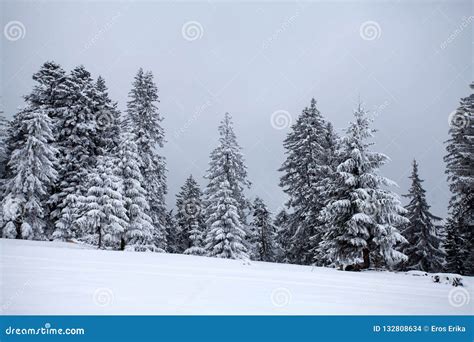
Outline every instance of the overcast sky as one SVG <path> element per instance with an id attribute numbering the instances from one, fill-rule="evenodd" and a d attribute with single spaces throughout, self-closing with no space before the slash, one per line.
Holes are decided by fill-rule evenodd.
<path id="1" fill-rule="evenodd" d="M 139 67 L 153 71 L 159 90 L 160 106 L 167 142 L 162 153 L 167 157 L 169 194 L 167 206 L 174 206 L 176 192 L 191 172 L 203 185 L 210 152 L 217 144 L 217 126 L 226 110 L 233 115 L 237 135 L 244 152 L 253 188 L 247 194 L 262 197 L 274 212 L 284 204 L 285 197 L 278 185 L 280 175 L 277 171 L 284 159 L 282 143 L 288 131 L 288 118 L 293 121 L 314 96 L 322 113 L 341 132 L 350 120 L 360 94 L 366 108 L 375 113 L 376 134 L 374 149 L 390 156 L 391 162 L 382 169 L 383 174 L 399 183 L 398 194 L 407 193 L 412 158 L 417 159 L 430 203 L 435 214 L 445 216 L 449 195 L 442 158 L 445 153 L 443 142 L 447 139 L 448 116 L 458 106 L 459 98 L 469 95 L 468 85 L 472 80 L 472 3 L 468 1 L 321 2 L 223 2 L 207 1 L 191 3 L 139 1 L 131 2 L 1 1 L 2 41 L 2 99 L 4 112 L 10 117 L 23 102 L 21 96 L 30 92 L 33 82 L 30 76 L 47 60 L 54 60 L 68 70 L 81 63 L 96 77 L 101 74 L 106 80 L 112 97 L 124 110 L 133 77 Z"/>

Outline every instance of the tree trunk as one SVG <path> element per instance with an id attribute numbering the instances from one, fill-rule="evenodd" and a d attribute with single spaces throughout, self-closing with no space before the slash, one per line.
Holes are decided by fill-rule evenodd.
<path id="1" fill-rule="evenodd" d="M 100 227 L 98 230 L 98 248 L 100 249 L 102 246 L 102 233 Z"/>
<path id="2" fill-rule="evenodd" d="M 363 251 L 363 269 L 368 269 L 370 266 L 370 252 L 368 248 L 364 248 Z"/>

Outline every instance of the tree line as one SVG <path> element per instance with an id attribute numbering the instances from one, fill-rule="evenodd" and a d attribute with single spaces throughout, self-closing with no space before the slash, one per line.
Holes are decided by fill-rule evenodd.
<path id="1" fill-rule="evenodd" d="M 161 125 L 158 90 L 151 72 L 139 70 L 133 80 L 125 113 L 120 113 L 116 102 L 110 99 L 104 79 L 99 76 L 96 81 L 82 65 L 68 73 L 54 62 L 46 62 L 33 77 L 35 83 L 31 93 L 24 97 L 25 105 L 9 121 L 0 116 L 1 235 L 5 238 L 75 241 L 106 249 L 178 253 L 226 258 L 337 267 L 348 270 L 383 268 L 401 270 L 446 271 L 473 275 L 473 138 L 474 95 L 464 98 L 453 116 L 445 161 L 452 196 L 446 223 L 431 213 L 419 173 L 418 163 L 414 160 L 407 205 L 403 207 L 397 194 L 389 189 L 396 184 L 380 174 L 380 168 L 390 160 L 386 155 L 373 151 L 371 139 L 375 133 L 369 113 L 360 105 L 354 111 L 353 119 L 341 137 L 320 112 L 314 99 L 300 114 L 284 141 L 285 159 L 280 169 L 280 185 L 288 197 L 286 208 L 273 216 L 261 198 L 249 199 L 244 193 L 251 187 L 243 154 L 235 133 L 231 115 L 226 112 L 218 128 L 219 140 L 217 147 L 211 151 L 205 189 L 190 175 L 176 196 L 176 209 L 169 211 L 165 204 L 167 170 L 165 157 L 161 154 L 165 133 Z"/>

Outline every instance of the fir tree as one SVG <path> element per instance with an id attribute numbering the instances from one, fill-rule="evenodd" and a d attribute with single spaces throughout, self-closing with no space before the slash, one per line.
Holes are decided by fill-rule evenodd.
<path id="1" fill-rule="evenodd" d="M 180 243 L 180 232 L 173 213 L 173 210 L 169 210 L 169 211 L 165 213 L 164 222 L 165 234 L 167 245 L 166 251 L 169 253 L 183 253 L 182 245 Z"/>
<path id="2" fill-rule="evenodd" d="M 225 258 L 240 259 L 248 259 L 247 249 L 243 242 L 246 235 L 243 224 L 242 213 L 247 202 L 243 194 L 244 188 L 250 184 L 246 178 L 247 173 L 240 147 L 237 142 L 236 136 L 234 132 L 230 114 L 226 113 L 224 118 L 219 127 L 219 146 L 212 151 L 210 165 L 206 178 L 209 182 L 205 191 L 206 211 L 205 209 L 207 232 L 205 242 L 208 255 Z"/>
<path id="3" fill-rule="evenodd" d="M 7 147 L 7 135 L 9 124 L 7 120 L 3 115 L 3 111 L 0 110 L 0 193 L 1 195 L 2 187 L 2 183 L 6 175 L 6 165 L 8 160 Z"/>
<path id="4" fill-rule="evenodd" d="M 40 69 L 37 73 L 33 74 L 32 78 L 35 82 L 32 92 L 24 97 L 28 110 L 40 110 L 48 115 L 52 120 L 54 141 L 56 138 L 56 118 L 62 107 L 61 99 L 63 95 L 59 88 L 65 79 L 65 72 L 58 64 L 48 61 L 42 65 Z M 6 161 L 10 159 L 10 154 L 22 144 L 26 139 L 21 128 L 23 124 L 20 116 L 14 116 L 12 121 L 9 124 L 6 130 L 6 136 L 3 147 L 5 150 Z M 4 171 L 4 178 L 12 177 L 8 169 L 8 165 L 3 165 L 7 167 Z"/>
<path id="5" fill-rule="evenodd" d="M 184 252 L 184 254 L 202 255 L 206 253 L 203 247 L 203 235 L 205 228 L 203 211 L 202 192 L 198 184 L 192 176 L 191 174 L 186 180 L 180 192 L 177 196 L 176 203 L 177 211 L 176 218 L 177 228 L 179 232 L 179 250 Z"/>
<path id="6" fill-rule="evenodd" d="M 95 165 L 98 152 L 96 144 L 97 127 L 95 119 L 94 94 L 95 88 L 90 74 L 82 65 L 73 70 L 63 83 L 59 84 L 58 91 L 61 95 L 61 102 L 63 106 L 57 113 L 56 121 L 57 127 L 56 140 L 59 152 L 60 162 L 59 180 L 56 191 L 50 203 L 55 209 L 52 213 L 52 217 L 55 223 L 55 230 L 52 237 L 58 240 L 66 240 L 83 234 L 76 229 L 75 222 L 77 218 L 77 205 L 78 196 L 84 196 L 87 192 L 87 180 Z"/>
<path id="7" fill-rule="evenodd" d="M 446 244 L 447 259 L 446 269 L 451 272 L 469 275 L 474 275 L 474 198 L 473 194 L 474 182 L 474 93 L 465 98 L 461 99 L 460 106 L 451 118 L 449 133 L 450 137 L 447 143 L 447 154 L 444 159 L 446 163 L 446 171 L 450 188 L 453 195 L 449 204 L 449 216 L 447 223 L 448 238 Z M 474 82 L 469 86 L 474 90 Z"/>
<path id="8" fill-rule="evenodd" d="M 255 238 L 255 252 L 256 260 L 262 261 L 273 262 L 276 260 L 277 253 L 276 236 L 276 229 L 271 220 L 271 215 L 262 199 L 257 197 L 254 202 L 253 207 L 253 220 L 252 225 L 256 233 Z"/>
<path id="9" fill-rule="evenodd" d="M 412 270 L 419 270 L 427 272 L 440 272 L 443 264 L 443 254 L 441 247 L 440 227 L 435 222 L 442 220 L 429 212 L 430 207 L 427 203 L 426 198 L 425 191 L 422 186 L 423 180 L 420 179 L 418 173 L 418 164 L 414 159 L 412 173 L 410 177 L 412 184 L 408 194 L 404 196 L 410 199 L 409 203 L 405 208 L 407 212 L 406 216 L 410 222 L 403 228 L 402 235 L 407 239 L 408 244 L 404 244 L 403 253 L 409 257 L 403 267 Z"/>
<path id="10" fill-rule="evenodd" d="M 277 230 L 277 241 L 279 253 L 278 254 L 278 261 L 284 263 L 290 263 L 289 254 L 292 249 L 291 242 L 291 238 L 294 234 L 294 231 L 290 230 L 291 226 L 289 224 L 290 220 L 290 216 L 284 208 L 276 215 L 273 223 Z"/>
<path id="11" fill-rule="evenodd" d="M 53 129 L 53 135 L 56 136 L 56 120 L 60 114 L 63 106 L 62 99 L 64 95 L 62 85 L 66 80 L 66 73 L 59 64 L 51 61 L 48 61 L 43 64 L 38 72 L 34 74 L 32 78 L 36 82 L 33 91 L 29 95 L 25 96 L 25 100 L 32 106 L 37 107 L 42 107 L 43 109 L 51 119 L 54 126 Z"/>
<path id="12" fill-rule="evenodd" d="M 121 239 L 128 226 L 127 212 L 122 195 L 121 180 L 116 174 L 116 159 L 109 157 L 99 157 L 94 172 L 89 173 L 88 186 L 88 190 L 86 196 L 78 196 L 78 216 L 77 223 L 81 228 L 82 231 L 96 237 L 98 249 L 108 247 L 118 250 L 121 246 Z"/>
<path id="13" fill-rule="evenodd" d="M 134 135 L 129 133 L 123 133 L 121 141 L 118 151 L 118 175 L 122 181 L 122 197 L 127 215 L 128 221 L 121 242 L 121 249 L 125 248 L 129 250 L 144 251 L 155 251 L 153 236 L 153 227 L 150 216 L 146 213 L 150 210 L 146 195 L 146 192 L 142 185 L 144 183 L 140 168 L 141 159 L 139 155 Z"/>
<path id="14" fill-rule="evenodd" d="M 162 118 L 158 111 L 157 104 L 159 101 L 157 88 L 153 80 L 153 76 L 151 72 L 145 72 L 140 68 L 133 83 L 133 87 L 129 94 L 130 101 L 127 104 L 127 114 L 126 123 L 130 130 L 135 136 L 139 154 L 142 160 L 140 167 L 146 185 L 147 193 L 147 197 L 150 207 L 148 213 L 152 220 L 154 228 L 154 240 L 157 248 L 162 249 L 166 249 L 166 234 L 164 225 L 164 221 L 166 212 L 165 205 L 165 196 L 167 191 L 166 184 L 166 166 L 164 157 L 158 155 L 155 151 L 155 147 L 163 147 L 164 139 L 164 131 L 161 125 Z"/>
<path id="15" fill-rule="evenodd" d="M 331 126 L 326 123 L 316 105 L 316 101 L 312 98 L 310 107 L 305 108 L 297 120 L 284 142 L 287 156 L 285 161 L 279 171 L 283 172 L 280 183 L 284 191 L 290 198 L 288 204 L 292 209 L 288 229 L 295 234 L 291 237 L 291 248 L 288 252 L 288 258 L 292 263 L 311 264 L 314 260 L 314 248 L 319 245 L 321 238 L 320 225 L 320 212 L 325 203 L 325 199 L 321 195 L 321 187 L 325 179 L 332 173 L 330 161 L 333 157 L 336 137 Z"/>
<path id="16" fill-rule="evenodd" d="M 406 260 L 406 256 L 394 249 L 395 245 L 406 241 L 396 227 L 409 221 L 401 215 L 406 212 L 401 205 L 397 195 L 385 188 L 395 183 L 378 174 L 379 168 L 387 162 L 388 157 L 380 153 L 372 152 L 368 149 L 371 144 L 366 141 L 372 137 L 373 130 L 369 128 L 371 120 L 367 117 L 367 113 L 360 107 L 354 112 L 355 120 L 350 124 L 338 150 L 338 157 L 341 161 L 337 168 L 337 180 L 333 185 L 334 189 L 329 191 L 333 196 L 321 212 L 322 220 L 326 225 L 322 244 L 319 248 L 320 253 L 327 253 L 329 259 L 334 263 L 340 265 L 357 262 L 363 258 L 362 268 L 369 268 L 371 263 L 390 266 Z"/>
<path id="17" fill-rule="evenodd" d="M 56 150 L 52 145 L 53 140 L 52 131 L 52 124 L 46 110 L 30 102 L 27 107 L 15 116 L 15 121 L 20 123 L 18 134 L 22 139 L 16 141 L 15 148 L 11 153 L 8 164 L 10 172 L 10 177 L 5 184 L 5 197 L 2 203 L 5 220 L 4 237 L 41 240 L 45 238 L 44 230 L 46 222 L 47 211 L 46 200 L 57 177 L 56 164 Z"/>
<path id="18" fill-rule="evenodd" d="M 101 154 L 106 154 L 116 150 L 120 142 L 121 124 L 120 113 L 117 108 L 117 103 L 113 102 L 109 97 L 107 87 L 103 78 L 99 76 L 95 84 L 94 101 L 95 108 L 94 109 L 96 118 L 98 134 L 96 134 L 96 146 L 101 149 Z"/>

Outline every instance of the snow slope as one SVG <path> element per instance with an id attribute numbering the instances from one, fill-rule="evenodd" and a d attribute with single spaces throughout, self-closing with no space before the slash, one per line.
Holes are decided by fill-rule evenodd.
<path id="1" fill-rule="evenodd" d="M 91 249 L 70 243 L 42 242 L 0 239 L 2 314 L 316 314 L 356 314 L 391 314 L 473 314 L 472 288 L 474 281 L 472 277 L 465 277 L 465 287 L 457 288 L 444 284 L 433 284 L 429 277 L 386 272 L 343 272 L 332 269 L 256 262 L 246 266 L 239 261 L 181 255 L 106 251 Z"/>

